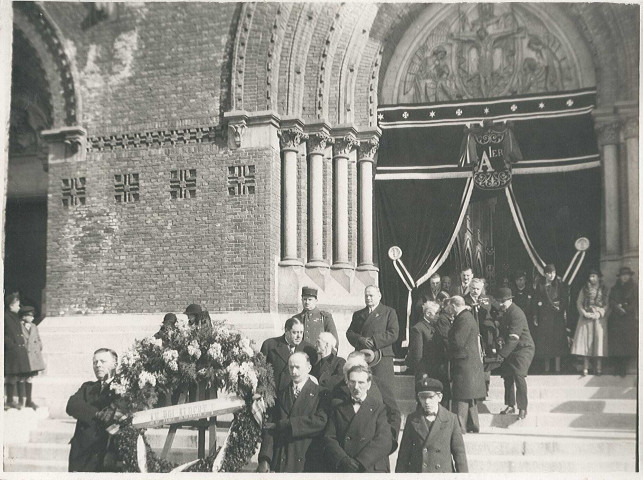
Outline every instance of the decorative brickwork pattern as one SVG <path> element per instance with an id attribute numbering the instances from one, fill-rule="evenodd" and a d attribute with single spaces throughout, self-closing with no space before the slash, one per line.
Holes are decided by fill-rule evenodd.
<path id="1" fill-rule="evenodd" d="M 139 182 L 139 173 L 132 173 L 130 174 L 116 174 L 114 177 L 115 199 L 117 203 L 124 203 L 139 202 L 139 191 L 140 187 Z"/>
<path id="2" fill-rule="evenodd" d="M 85 177 L 79 177 L 75 178 L 68 178 L 62 179 L 62 205 L 66 207 L 81 205 L 85 205 L 86 201 L 86 181 Z"/>
<path id="3" fill-rule="evenodd" d="M 200 127 L 172 130 L 128 133 L 91 137 L 87 143 L 87 152 L 119 149 L 136 148 L 146 148 L 181 145 L 181 144 L 214 142 L 221 134 L 222 128 L 215 126 L 209 126 L 205 127 Z"/>
<path id="4" fill-rule="evenodd" d="M 196 169 L 182 169 L 180 170 L 172 170 L 170 173 L 170 195 L 172 199 L 177 199 L 192 198 L 196 197 L 197 193 L 196 189 L 197 185 L 196 178 Z"/>
<path id="5" fill-rule="evenodd" d="M 228 167 L 228 194 L 232 196 L 241 195 L 250 195 L 255 194 L 256 183 L 255 182 L 255 165 L 245 165 L 243 166 L 232 166 Z"/>

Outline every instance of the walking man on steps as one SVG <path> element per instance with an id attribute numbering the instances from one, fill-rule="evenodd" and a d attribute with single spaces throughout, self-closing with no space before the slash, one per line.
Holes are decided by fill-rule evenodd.
<path id="1" fill-rule="evenodd" d="M 505 401 L 506 407 L 500 414 L 514 414 L 516 402 L 519 410 L 518 419 L 526 418 L 528 404 L 526 376 L 535 352 L 535 346 L 529 330 L 525 314 L 513 301 L 512 291 L 508 288 L 499 288 L 498 301 L 504 314 L 501 320 L 501 331 L 503 347 L 498 353 L 500 358 L 503 362 L 500 367 L 505 386 Z"/>

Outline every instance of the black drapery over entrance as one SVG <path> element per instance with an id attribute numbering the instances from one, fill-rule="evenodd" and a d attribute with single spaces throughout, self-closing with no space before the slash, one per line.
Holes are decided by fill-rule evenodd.
<path id="1" fill-rule="evenodd" d="M 595 92 L 591 90 L 574 91 L 486 100 L 473 100 L 422 105 L 381 106 L 378 113 L 379 124 L 382 129 L 375 186 L 380 283 L 384 302 L 395 308 L 402 323 L 401 332 L 405 331 L 410 291 L 416 288 L 441 266 L 460 227 L 463 215 L 470 201 L 486 194 L 508 204 L 522 247 L 527 250 L 535 268 L 541 271 L 544 263 L 555 263 L 562 277 L 575 254 L 575 240 L 582 236 L 590 240 L 590 247 L 574 283 L 581 281 L 587 269 L 598 264 L 600 249 L 601 178 L 599 158 L 591 112 L 595 103 Z M 499 132 L 510 132 L 518 154 L 510 156 L 505 150 L 505 162 L 512 163 L 509 183 L 490 192 L 482 192 L 473 180 L 481 165 L 482 149 L 469 148 L 467 157 L 467 136 L 486 121 L 493 122 Z M 389 248 L 398 246 L 402 256 L 395 263 L 389 256 Z M 511 141 L 500 144 L 506 150 Z M 492 156 L 494 149 L 485 150 Z"/>

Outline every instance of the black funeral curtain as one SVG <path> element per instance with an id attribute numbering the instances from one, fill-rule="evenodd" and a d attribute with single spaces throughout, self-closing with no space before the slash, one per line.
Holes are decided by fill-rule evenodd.
<path id="1" fill-rule="evenodd" d="M 513 165 L 512 193 L 524 220 L 521 236 L 526 231 L 535 250 L 545 262 L 555 263 L 561 277 L 575 254 L 574 242 L 580 236 L 588 237 L 591 244 L 584 263 L 576 278 L 576 285 L 583 282 L 589 267 L 598 265 L 600 250 L 601 185 L 598 152 L 591 113 L 596 101 L 594 89 L 526 95 L 488 100 L 484 99 L 419 105 L 383 105 L 378 110 L 379 125 L 382 129 L 375 185 L 377 246 L 380 272 L 379 279 L 385 303 L 396 309 L 400 321 L 401 341 L 406 324 L 408 290 L 388 256 L 389 247 L 396 245 L 402 249 L 402 260 L 413 280 L 418 281 L 448 244 L 458 220 L 467 178 L 473 166 L 459 164 L 466 125 L 480 124 L 484 121 L 510 122 L 523 158 Z M 475 191 L 471 201 L 482 199 L 486 195 Z M 507 203 L 508 199 L 500 190 L 499 201 Z"/>
<path id="2" fill-rule="evenodd" d="M 465 185 L 468 180 L 459 178 L 432 181 L 418 180 L 411 180 L 376 182 L 375 187 L 376 209 L 376 223 L 378 242 L 379 279 L 384 303 L 396 309 L 400 323 L 400 341 L 404 338 L 404 331 L 406 324 L 408 289 L 401 280 L 388 254 L 389 247 L 398 246 L 402 251 L 402 260 L 413 280 L 417 280 L 424 275 L 432 262 L 448 242 L 455 229 Z"/>
<path id="3" fill-rule="evenodd" d="M 557 268 L 557 274 L 562 278 L 576 252 L 574 244 L 579 237 L 586 237 L 590 242 L 590 247 L 570 289 L 572 303 L 570 311 L 575 312 L 575 300 L 586 279 L 589 269 L 599 267 L 601 247 L 600 243 L 601 181 L 600 167 L 584 170 L 553 174 L 516 176 L 513 180 L 513 188 L 517 202 L 520 206 L 525 224 L 535 248 L 546 263 L 554 263 Z M 576 314 L 569 322 L 574 325 Z"/>

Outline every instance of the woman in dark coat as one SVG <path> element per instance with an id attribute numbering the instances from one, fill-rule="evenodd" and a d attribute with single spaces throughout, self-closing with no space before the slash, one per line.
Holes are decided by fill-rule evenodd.
<path id="1" fill-rule="evenodd" d="M 537 282 L 533 300 L 533 336 L 536 347 L 535 358 L 544 361 L 545 373 L 550 371 L 550 359 L 555 358 L 555 371 L 560 373 L 560 357 L 568 354 L 568 347 L 566 321 L 568 302 L 568 290 L 566 285 L 556 274 L 556 267 L 552 264 L 545 266 L 545 278 Z"/>
<path id="2" fill-rule="evenodd" d="M 611 311 L 608 323 L 608 347 L 609 357 L 616 357 L 618 373 L 624 377 L 627 369 L 627 363 L 630 358 L 638 356 L 639 321 L 638 316 L 638 285 L 632 280 L 633 271 L 628 267 L 622 267 L 616 283 L 609 293 L 609 302 Z"/>

